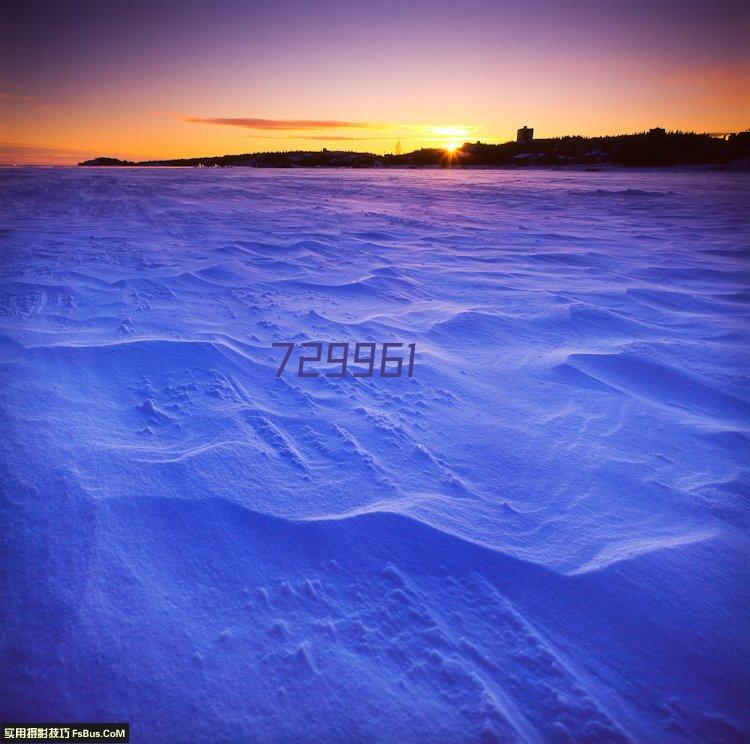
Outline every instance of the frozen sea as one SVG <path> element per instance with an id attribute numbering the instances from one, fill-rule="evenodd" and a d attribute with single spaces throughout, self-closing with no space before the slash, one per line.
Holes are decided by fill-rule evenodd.
<path id="1" fill-rule="evenodd" d="M 130 721 L 133 742 L 734 742 L 750 737 L 749 681 L 750 175 L 715 171 L 389 171 L 18 168 L 0 170 L 0 469 L 1 505 L 0 717 L 7 721 Z M 297 377 L 294 362 L 277 378 L 281 353 L 273 342 L 415 343 L 413 377 Z"/>

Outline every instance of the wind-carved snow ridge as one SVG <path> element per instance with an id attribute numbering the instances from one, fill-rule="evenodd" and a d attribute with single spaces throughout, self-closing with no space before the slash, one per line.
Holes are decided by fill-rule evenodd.
<path id="1" fill-rule="evenodd" d="M 0 169 L 0 477 L 3 505 L 1 665 L 6 684 L 0 703 L 3 720 L 129 720 L 140 741 L 615 742 L 737 742 L 749 737 L 748 684 L 748 494 L 750 272 L 746 174 L 705 171 L 416 171 L 92 170 Z M 279 378 L 280 342 L 416 343 L 414 376 L 398 378 L 298 378 L 295 358 Z"/>

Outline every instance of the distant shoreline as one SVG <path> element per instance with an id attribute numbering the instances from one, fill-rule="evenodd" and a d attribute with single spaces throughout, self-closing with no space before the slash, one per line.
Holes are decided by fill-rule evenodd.
<path id="1" fill-rule="evenodd" d="M 605 164 L 530 165 L 526 166 L 506 165 L 455 165 L 447 167 L 435 166 L 412 166 L 392 165 L 361 168 L 350 166 L 271 166 L 261 167 L 249 165 L 225 166 L 210 167 L 209 170 L 225 170 L 229 169 L 291 171 L 387 171 L 391 172 L 406 171 L 434 172 L 459 171 L 518 171 L 598 173 L 625 171 L 674 171 L 697 172 L 738 172 L 750 170 L 750 159 L 735 162 L 714 164 L 689 164 L 636 166 Z M 136 163 L 129 165 L 86 166 L 82 163 L 74 164 L 24 164 L 0 163 L 0 169 L 64 169 L 85 167 L 97 169 L 97 167 L 115 170 L 153 170 L 158 169 L 185 170 L 199 166 L 172 165 L 157 165 Z"/>
<path id="2" fill-rule="evenodd" d="M 262 152 L 133 162 L 116 158 L 100 157 L 78 163 L 85 167 L 169 167 L 336 168 L 364 169 L 381 168 L 481 168 L 566 167 L 571 168 L 713 166 L 747 167 L 746 161 L 750 161 L 750 130 L 729 135 L 726 139 L 703 134 L 670 132 L 657 128 L 644 133 L 587 138 L 575 136 L 493 144 L 479 142 L 465 143 L 453 152 L 440 148 L 422 149 L 403 154 L 379 154 L 325 149 L 318 151 Z"/>

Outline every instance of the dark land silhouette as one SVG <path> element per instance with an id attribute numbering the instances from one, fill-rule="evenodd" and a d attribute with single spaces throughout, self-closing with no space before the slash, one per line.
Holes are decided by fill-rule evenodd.
<path id="1" fill-rule="evenodd" d="M 646 167 L 704 165 L 746 167 L 750 166 L 750 130 L 729 135 L 725 138 L 679 131 L 667 132 L 659 127 L 643 133 L 596 137 L 570 136 L 498 144 L 466 143 L 451 154 L 442 148 L 426 148 L 407 153 L 379 155 L 370 153 L 337 150 L 266 152 L 136 162 L 103 157 L 81 162 L 81 166 L 142 166 L 229 167 L 237 166 L 267 168 L 328 167 L 374 168 L 378 167 L 545 166 L 602 165 Z"/>

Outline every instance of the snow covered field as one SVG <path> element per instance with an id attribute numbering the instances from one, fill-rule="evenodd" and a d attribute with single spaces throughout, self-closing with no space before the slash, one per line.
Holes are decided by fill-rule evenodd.
<path id="1" fill-rule="evenodd" d="M 749 735 L 748 489 L 750 264 L 747 175 L 715 172 L 307 171 L 19 168 L 0 171 L 0 478 L 3 514 L 0 653 L 3 720 L 130 721 L 133 742 L 741 741 Z M 276 378 L 281 341 L 415 342 L 413 378 L 298 378 L 292 368 Z"/>

